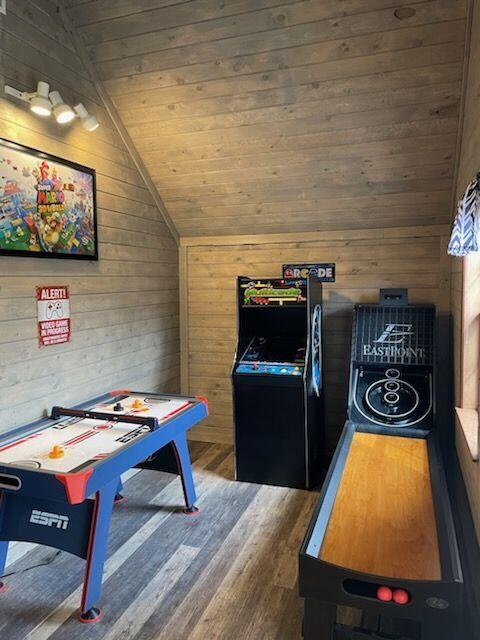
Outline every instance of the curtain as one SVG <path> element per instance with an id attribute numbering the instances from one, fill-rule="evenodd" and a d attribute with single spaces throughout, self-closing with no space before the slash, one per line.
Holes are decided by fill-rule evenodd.
<path id="1" fill-rule="evenodd" d="M 455 219 L 447 252 L 451 255 L 462 257 L 474 252 L 478 251 L 478 239 L 480 223 L 480 215 L 477 214 L 480 203 L 480 172 L 469 184 L 463 196 L 458 203 L 457 214 Z"/>

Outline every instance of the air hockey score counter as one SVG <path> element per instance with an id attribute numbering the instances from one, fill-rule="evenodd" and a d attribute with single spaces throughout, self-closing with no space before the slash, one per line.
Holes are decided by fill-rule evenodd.
<path id="1" fill-rule="evenodd" d="M 407 638 L 406 634 L 382 636 L 382 626 L 387 620 L 390 630 L 392 621 L 409 621 L 411 629 L 424 640 L 453 640 L 462 597 L 462 574 L 438 433 L 447 417 L 438 412 L 447 392 L 440 379 L 445 372 L 438 364 L 435 351 L 437 325 L 434 306 L 428 305 L 408 305 L 405 292 L 386 293 L 381 294 L 380 305 L 357 305 L 354 312 L 348 417 L 323 487 L 318 504 L 300 552 L 299 579 L 300 595 L 305 599 L 304 640 L 331 640 L 339 638 Z M 357 608 L 376 622 L 373 629 L 351 628 L 336 622 L 336 605 Z"/>

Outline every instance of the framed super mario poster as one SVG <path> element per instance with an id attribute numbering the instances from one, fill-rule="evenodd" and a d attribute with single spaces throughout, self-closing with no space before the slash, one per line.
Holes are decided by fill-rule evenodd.
<path id="1" fill-rule="evenodd" d="M 0 139 L 0 255 L 98 260 L 98 248 L 96 202 L 96 178 L 94 170 L 28 147 Z"/>

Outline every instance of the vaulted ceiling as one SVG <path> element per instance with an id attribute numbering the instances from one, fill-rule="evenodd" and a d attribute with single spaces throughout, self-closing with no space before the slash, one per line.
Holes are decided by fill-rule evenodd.
<path id="1" fill-rule="evenodd" d="M 181 235 L 221 235 L 441 223 L 449 221 L 464 51 L 466 0 L 134 0 L 70 0 L 69 16 Z"/>

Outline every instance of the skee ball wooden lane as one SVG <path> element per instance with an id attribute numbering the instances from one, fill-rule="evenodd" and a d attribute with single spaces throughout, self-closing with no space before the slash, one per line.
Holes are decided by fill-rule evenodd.
<path id="1" fill-rule="evenodd" d="M 319 555 L 320 559 L 331 564 L 350 568 L 363 573 L 401 579 L 422 580 L 441 580 L 441 571 L 434 503 L 431 487 L 427 441 L 422 439 L 354 432 L 349 452 L 324 540 Z M 363 535 L 349 535 L 361 531 Z"/>

